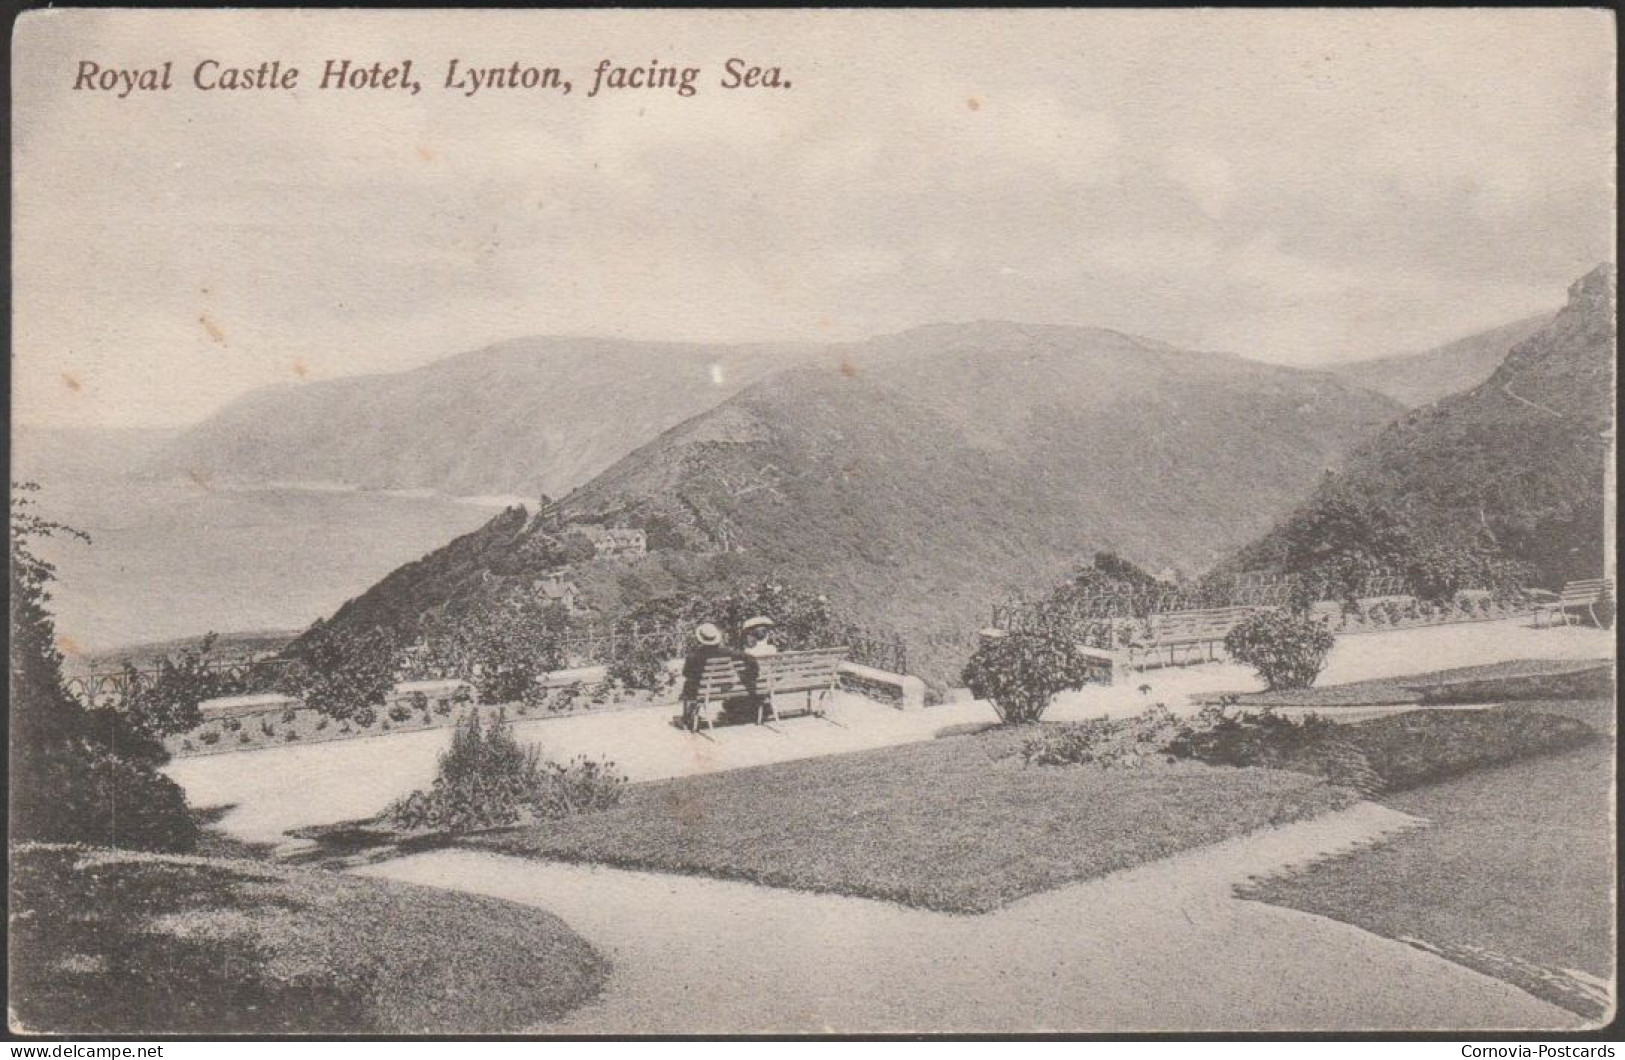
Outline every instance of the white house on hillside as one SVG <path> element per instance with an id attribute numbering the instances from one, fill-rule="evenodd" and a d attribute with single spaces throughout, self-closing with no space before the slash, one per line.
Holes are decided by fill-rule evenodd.
<path id="1" fill-rule="evenodd" d="M 557 603 L 572 611 L 577 609 L 579 601 L 579 591 L 573 582 L 556 577 L 551 577 L 533 582 L 533 588 L 547 603 Z"/>
<path id="2" fill-rule="evenodd" d="M 647 554 L 647 539 L 644 530 L 624 527 L 606 527 L 595 524 L 583 524 L 574 528 L 583 533 L 592 543 L 598 556 L 622 556 Z"/>

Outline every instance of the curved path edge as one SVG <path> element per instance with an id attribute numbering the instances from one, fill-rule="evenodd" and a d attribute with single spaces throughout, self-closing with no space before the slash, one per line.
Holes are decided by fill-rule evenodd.
<path id="1" fill-rule="evenodd" d="M 743 882 L 537 861 L 486 852 L 442 850 L 363 867 L 358 872 L 504 898 L 549 909 L 608 955 L 616 966 L 601 998 L 535 1033 L 803 1033 L 1453 1030 L 1556 1030 L 1582 1027 L 1580 1016 L 1421 949 L 1324 917 L 1234 897 L 1234 885 L 1366 845 L 1426 823 L 1370 801 L 1342 811 L 1259 832 L 1029 897 L 987 915 L 957 916 L 866 899 L 769 888 Z"/>

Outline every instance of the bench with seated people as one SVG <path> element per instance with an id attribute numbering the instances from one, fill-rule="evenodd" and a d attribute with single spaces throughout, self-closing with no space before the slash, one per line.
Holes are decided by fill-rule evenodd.
<path id="1" fill-rule="evenodd" d="M 770 719 L 777 721 L 786 713 L 802 713 L 822 717 L 838 686 L 840 665 L 849 650 L 845 647 L 781 652 L 756 658 L 757 672 L 754 688 L 750 688 L 742 673 L 743 660 L 721 656 L 706 661 L 697 687 L 694 706 L 689 715 L 690 728 L 697 733 L 702 725 L 712 729 L 714 713 L 727 704 L 743 703 L 755 709 L 758 725 Z M 781 697 L 805 695 L 805 701 L 781 708 Z"/>
<path id="2" fill-rule="evenodd" d="M 1534 612 L 1537 625 L 1550 626 L 1554 619 L 1560 619 L 1564 625 L 1568 625 L 1570 613 L 1585 612 L 1589 614 L 1593 623 L 1600 625 L 1596 611 L 1597 605 L 1602 602 L 1605 593 L 1612 598 L 1614 591 L 1613 578 L 1595 578 L 1568 582 L 1555 598 L 1537 603 Z"/>

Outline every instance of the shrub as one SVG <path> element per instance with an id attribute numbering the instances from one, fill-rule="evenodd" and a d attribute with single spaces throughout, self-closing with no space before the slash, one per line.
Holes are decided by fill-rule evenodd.
<path id="1" fill-rule="evenodd" d="M 1350 740 L 1347 728 L 1313 714 L 1295 722 L 1268 709 L 1254 713 L 1228 714 L 1223 706 L 1208 706 L 1187 722 L 1167 747 L 1170 754 L 1216 765 L 1286 769 L 1318 775 L 1369 796 L 1384 790 L 1385 784 L 1357 744 Z"/>
<path id="2" fill-rule="evenodd" d="M 612 761 L 576 756 L 565 764 L 548 761 L 542 764 L 541 782 L 530 808 L 541 818 L 556 818 L 611 808 L 619 803 L 626 781 Z"/>
<path id="3" fill-rule="evenodd" d="M 297 719 L 297 708 L 291 706 L 283 709 L 280 716 L 282 722 L 286 724 L 293 724 Z"/>
<path id="4" fill-rule="evenodd" d="M 263 735 L 267 737 L 273 737 L 275 734 L 275 729 L 273 725 L 268 719 L 262 718 L 259 723 L 259 727 Z"/>
<path id="5" fill-rule="evenodd" d="M 241 722 L 238 718 L 232 717 L 223 718 L 221 723 L 223 728 L 229 732 L 239 732 L 242 728 Z"/>
<path id="6" fill-rule="evenodd" d="M 87 779 L 91 805 L 95 809 L 87 821 L 90 826 L 77 840 L 96 845 L 168 851 L 186 851 L 195 848 L 200 831 L 186 804 L 183 792 L 174 782 L 161 775 L 154 776 L 144 766 L 107 754 L 98 754 L 92 761 Z"/>
<path id="7" fill-rule="evenodd" d="M 200 740 L 203 744 L 211 746 L 218 743 L 221 739 L 222 733 L 217 730 L 206 730 L 198 734 Z"/>
<path id="8" fill-rule="evenodd" d="M 428 657 L 435 661 L 439 671 L 471 682 L 481 703 L 508 703 L 519 699 L 537 675 L 562 666 L 562 638 L 568 627 L 568 613 L 560 606 L 527 591 L 511 590 L 498 595 L 469 601 L 428 622 L 422 633 Z"/>
<path id="9" fill-rule="evenodd" d="M 452 711 L 452 705 L 450 700 L 446 698 L 440 698 L 434 702 L 433 710 L 436 715 L 443 716 L 449 716 Z"/>
<path id="10" fill-rule="evenodd" d="M 1161 703 L 1138 715 L 1120 720 L 1100 718 L 1046 730 L 1024 741 L 1021 751 L 1024 761 L 1031 765 L 1049 766 L 1095 763 L 1107 768 L 1134 768 L 1159 760 L 1171 760 L 1166 747 L 1180 732 L 1179 720 Z"/>
<path id="11" fill-rule="evenodd" d="M 1284 611 L 1257 612 L 1234 627 L 1225 638 L 1225 648 L 1230 657 L 1254 667 L 1265 681 L 1269 690 L 1309 688 L 1322 669 L 1335 641 L 1335 636 L 1325 626 L 1306 617 Z"/>
<path id="12" fill-rule="evenodd" d="M 580 685 L 572 684 L 549 688 L 538 685 L 528 692 L 524 702 L 526 706 L 542 708 L 552 713 L 568 712 L 576 707 L 582 698 L 583 693 Z"/>
<path id="13" fill-rule="evenodd" d="M 1596 732 L 1578 719 L 1517 709 L 1489 709 L 1478 711 L 1413 711 L 1342 726 L 1312 713 L 1296 723 L 1269 710 L 1229 717 L 1222 707 L 1207 707 L 1168 746 L 1169 753 L 1217 765 L 1252 766 L 1287 769 L 1314 774 L 1369 796 L 1435 782 L 1486 766 L 1499 765 L 1533 755 L 1571 749 L 1596 739 Z"/>
<path id="14" fill-rule="evenodd" d="M 300 665 L 293 669 L 290 679 L 297 685 L 293 690 L 306 706 L 335 719 L 348 718 L 382 706 L 392 688 L 401 652 L 395 634 L 380 627 L 357 632 L 316 625 L 299 642 L 297 660 Z"/>
<path id="15" fill-rule="evenodd" d="M 295 730 L 290 728 L 283 733 L 284 742 L 295 742 L 300 738 L 298 732 Z"/>
<path id="16" fill-rule="evenodd" d="M 389 706 L 387 713 L 389 719 L 394 722 L 399 723 L 403 723 L 409 720 L 413 714 L 411 708 L 404 703 L 397 702 Z"/>
<path id="17" fill-rule="evenodd" d="M 1037 722 L 1042 716 L 1057 692 L 1082 687 L 1093 675 L 1094 665 L 1072 639 L 1040 632 L 1013 632 L 983 639 L 964 669 L 961 679 L 976 697 L 989 699 L 1005 724 Z"/>
<path id="18" fill-rule="evenodd" d="M 430 789 L 421 789 L 392 805 L 385 815 L 394 826 L 407 831 L 460 832 L 516 824 L 527 818 L 550 818 L 608 808 L 619 802 L 625 781 L 612 762 L 577 758 L 565 765 L 541 761 L 537 747 L 522 747 L 514 738 L 502 711 L 490 726 L 482 725 L 480 712 L 472 709 L 456 728 L 450 748 L 441 756 L 436 777 Z"/>
<path id="19" fill-rule="evenodd" d="M 204 722 L 198 705 L 205 699 L 242 692 L 242 681 L 211 668 L 210 654 L 217 636 L 210 632 L 196 649 L 190 649 L 157 660 L 155 677 L 143 674 L 127 661 L 123 666 L 128 691 L 121 708 L 134 726 L 156 738 L 188 732 Z"/>
<path id="20" fill-rule="evenodd" d="M 330 719 L 325 716 L 320 716 L 316 722 L 314 727 L 317 732 L 326 730 L 330 724 Z"/>
<path id="21" fill-rule="evenodd" d="M 245 745 L 251 743 L 251 737 L 249 733 L 245 731 L 238 733 L 238 743 Z"/>
<path id="22" fill-rule="evenodd" d="M 659 697 L 667 694 L 675 686 L 676 676 L 667 667 L 668 660 L 682 649 L 652 640 L 639 640 L 620 650 L 606 671 L 611 680 L 626 688 L 646 690 Z"/>
<path id="23" fill-rule="evenodd" d="M 1528 582 L 1534 573 L 1526 564 L 1506 559 L 1489 543 L 1451 539 L 1446 541 L 1423 541 L 1412 547 L 1403 564 L 1407 582 L 1415 594 L 1426 601 L 1446 600 L 1463 589 L 1486 588 L 1503 592 L 1515 590 Z"/>

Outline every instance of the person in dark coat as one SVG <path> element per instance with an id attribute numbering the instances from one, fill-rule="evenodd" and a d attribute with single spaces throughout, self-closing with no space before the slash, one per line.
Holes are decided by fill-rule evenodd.
<path id="1" fill-rule="evenodd" d="M 685 656 L 682 669 L 683 681 L 681 692 L 684 727 L 692 727 L 696 714 L 701 707 L 699 687 L 707 663 L 718 658 L 733 659 L 738 665 L 738 672 L 746 690 L 746 696 L 735 698 L 754 705 L 757 695 L 757 680 L 759 668 L 755 659 L 726 645 L 720 630 L 713 623 L 702 623 L 695 631 L 696 643 Z M 723 710 L 731 715 L 738 712 L 735 699 L 724 703 Z"/>

